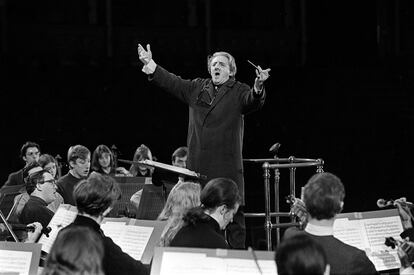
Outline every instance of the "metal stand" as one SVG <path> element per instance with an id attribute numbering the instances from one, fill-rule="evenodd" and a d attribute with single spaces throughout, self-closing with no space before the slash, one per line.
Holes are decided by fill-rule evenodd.
<path id="1" fill-rule="evenodd" d="M 296 198 L 295 189 L 295 176 L 296 168 L 305 167 L 317 166 L 316 172 L 319 173 L 323 172 L 323 165 L 324 163 L 322 159 L 317 159 L 295 158 L 293 155 L 288 158 L 280 158 L 276 157 L 273 159 L 246 159 L 245 161 L 257 162 L 262 163 L 265 193 L 265 213 L 246 213 L 245 217 L 265 217 L 265 221 L 264 226 L 266 234 L 267 250 L 272 251 L 272 241 L 271 230 L 276 228 L 276 240 L 278 244 L 280 241 L 280 228 L 300 225 L 296 223 L 294 217 L 289 213 L 279 212 L 279 201 L 280 173 L 279 169 L 285 168 L 289 168 L 290 176 L 290 195 Z M 270 201 L 271 203 L 270 190 L 270 169 L 274 170 L 274 184 L 275 212 L 271 212 Z M 280 223 L 280 217 L 291 217 L 291 223 Z M 271 217 L 275 217 L 276 221 L 275 224 L 272 223 Z"/>

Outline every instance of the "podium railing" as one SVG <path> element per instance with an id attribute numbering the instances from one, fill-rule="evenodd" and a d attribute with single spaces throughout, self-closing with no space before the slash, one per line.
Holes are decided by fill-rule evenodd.
<path id="1" fill-rule="evenodd" d="M 295 158 L 293 155 L 288 158 L 279 158 L 277 157 L 269 159 L 244 159 L 244 161 L 259 163 L 262 163 L 263 174 L 265 193 L 265 213 L 245 213 L 245 217 L 264 217 L 265 221 L 264 225 L 266 236 L 267 250 L 272 250 L 272 229 L 276 229 L 276 240 L 278 244 L 280 241 L 280 228 L 295 226 L 300 224 L 294 222 L 294 216 L 287 212 L 280 212 L 280 207 L 279 203 L 280 199 L 280 173 L 279 169 L 288 168 L 290 172 L 290 195 L 296 198 L 295 189 L 296 191 L 295 182 L 295 178 L 296 168 L 317 166 L 316 172 L 319 173 L 323 172 L 323 167 L 324 163 L 322 159 Z M 274 213 L 271 209 L 270 171 L 274 169 Z M 280 217 L 291 217 L 291 223 L 280 223 Z M 273 225 L 271 218 L 275 216 L 275 222 Z"/>

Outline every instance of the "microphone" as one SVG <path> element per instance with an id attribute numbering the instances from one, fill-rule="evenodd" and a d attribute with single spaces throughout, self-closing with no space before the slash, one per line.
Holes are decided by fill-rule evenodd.
<path id="1" fill-rule="evenodd" d="M 273 144 L 269 150 L 269 152 L 276 153 L 277 153 L 277 152 L 279 149 L 281 145 L 280 143 L 277 143 Z"/>

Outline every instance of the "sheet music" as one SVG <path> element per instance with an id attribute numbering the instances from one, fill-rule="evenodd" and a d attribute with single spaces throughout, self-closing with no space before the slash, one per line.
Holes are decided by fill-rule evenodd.
<path id="1" fill-rule="evenodd" d="M 164 252 L 162 258 L 162 262 L 160 275 L 184 275 L 197 274 L 202 275 L 219 274 L 226 275 L 247 274 L 251 275 L 260 274 L 260 273 L 253 259 L 226 258 L 214 257 L 207 257 L 207 255 L 203 253 L 168 252 Z M 274 260 L 259 260 L 258 263 L 263 273 L 261 274 L 276 275 L 276 265 Z"/>
<path id="2" fill-rule="evenodd" d="M 22 275 L 29 274 L 30 267 L 32 255 L 32 252 L 24 251 L 2 250 L 0 250 L 0 273 L 16 273 Z"/>
<path id="3" fill-rule="evenodd" d="M 363 222 L 360 220 L 350 220 L 347 218 L 340 219 L 336 219 L 334 223 L 334 236 L 344 242 L 348 244 L 356 247 L 362 250 L 367 250 L 369 247 L 367 236 L 363 226 Z"/>
<path id="4" fill-rule="evenodd" d="M 137 260 L 141 260 L 142 256 L 150 238 L 154 228 L 152 227 L 141 226 L 131 225 L 126 225 L 125 223 L 115 222 L 107 222 L 103 224 L 102 223 L 101 228 L 106 236 L 110 237 L 124 252 L 128 254 L 132 257 Z"/>
<path id="5" fill-rule="evenodd" d="M 58 209 L 52 218 L 48 226 L 51 228 L 51 232 L 49 233 L 49 237 L 47 237 L 43 234 L 39 240 L 38 243 L 42 244 L 42 250 L 48 253 L 49 253 L 52 246 L 56 238 L 58 233 L 60 230 L 73 222 L 77 215 L 77 211 L 69 210 L 63 207 L 59 207 Z"/>
<path id="6" fill-rule="evenodd" d="M 396 249 L 385 246 L 385 237 L 392 237 L 395 239 L 401 239 L 399 235 L 403 230 L 401 220 L 399 216 L 390 216 L 385 217 L 351 220 L 347 218 L 336 219 L 334 225 L 334 236 L 346 243 L 365 251 L 370 260 L 373 262 L 377 270 L 380 271 L 398 268 L 400 267 L 400 263 Z"/>

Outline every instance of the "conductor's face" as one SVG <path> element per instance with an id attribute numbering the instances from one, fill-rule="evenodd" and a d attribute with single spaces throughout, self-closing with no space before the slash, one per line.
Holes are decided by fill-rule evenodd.
<path id="1" fill-rule="evenodd" d="M 211 62 L 210 69 L 212 80 L 215 85 L 219 85 L 224 83 L 229 79 L 230 75 L 230 71 L 229 60 L 224 56 L 217 56 L 213 58 Z"/>

